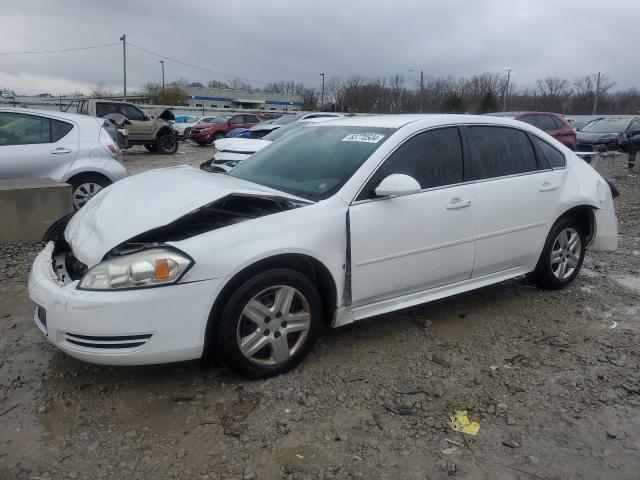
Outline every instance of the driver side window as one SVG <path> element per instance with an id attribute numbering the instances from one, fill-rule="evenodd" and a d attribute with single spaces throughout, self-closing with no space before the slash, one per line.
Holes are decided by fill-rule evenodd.
<path id="1" fill-rule="evenodd" d="M 404 174 L 413 177 L 420 185 L 421 189 L 425 189 L 461 183 L 464 176 L 462 147 L 458 127 L 447 127 L 428 131 L 417 134 L 400 145 L 374 174 L 360 194 L 357 200 L 376 198 L 375 189 L 383 179 L 392 174 Z"/>
<path id="2" fill-rule="evenodd" d="M 146 120 L 146 116 L 142 111 L 135 107 L 130 105 L 120 105 L 120 113 L 126 117 L 130 120 L 138 121 L 142 121 Z"/>

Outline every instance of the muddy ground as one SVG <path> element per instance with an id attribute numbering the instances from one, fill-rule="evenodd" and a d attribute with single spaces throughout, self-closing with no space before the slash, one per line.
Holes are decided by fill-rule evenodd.
<path id="1" fill-rule="evenodd" d="M 539 290 L 520 279 L 325 333 L 308 359 L 292 373 L 264 381 L 246 381 L 218 366 L 206 367 L 197 362 L 156 367 L 116 368 L 93 366 L 72 359 L 50 347 L 32 321 L 32 307 L 26 293 L 27 272 L 39 246 L 17 245 L 0 247 L 0 479 L 7 479 L 419 479 L 640 479 L 640 178 L 628 176 L 615 182 L 623 195 L 616 201 L 620 223 L 621 247 L 616 253 L 587 255 L 583 272 L 568 289 L 552 292 Z M 212 150 L 181 145 L 182 154 L 171 158 L 128 151 L 126 163 L 132 171 L 174 163 L 198 163 L 208 158 Z M 450 428 L 449 417 L 463 408 L 481 425 L 477 436 L 463 436 Z"/>

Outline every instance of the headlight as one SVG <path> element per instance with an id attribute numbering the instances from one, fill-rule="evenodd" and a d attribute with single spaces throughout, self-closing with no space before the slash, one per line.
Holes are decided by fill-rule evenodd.
<path id="1" fill-rule="evenodd" d="M 110 259 L 94 266 L 83 276 L 77 288 L 87 290 L 110 290 L 140 288 L 176 283 L 192 265 L 193 261 L 186 255 L 175 250 L 164 248 L 154 248 L 147 250 L 133 253 Z"/>

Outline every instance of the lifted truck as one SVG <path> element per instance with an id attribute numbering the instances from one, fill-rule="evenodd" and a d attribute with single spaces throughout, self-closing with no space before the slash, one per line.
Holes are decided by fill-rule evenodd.
<path id="1" fill-rule="evenodd" d="M 78 113 L 102 118 L 110 114 L 120 114 L 126 117 L 130 123 L 127 127 L 128 133 L 128 145 L 144 145 L 149 152 L 159 152 L 165 154 L 175 154 L 178 149 L 178 140 L 168 121 L 175 118 L 171 110 L 165 110 L 159 117 L 151 117 L 146 114 L 135 105 L 131 103 L 106 99 L 88 99 L 80 101 L 77 107 Z"/>

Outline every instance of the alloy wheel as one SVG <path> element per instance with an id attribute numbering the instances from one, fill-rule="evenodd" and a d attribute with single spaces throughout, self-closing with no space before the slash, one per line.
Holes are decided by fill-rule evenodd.
<path id="1" fill-rule="evenodd" d="M 301 348 L 308 334 L 311 323 L 311 315 L 308 300 L 296 289 L 289 286 L 280 285 L 268 288 L 258 293 L 245 305 L 237 325 L 237 341 L 240 350 L 245 357 L 252 362 L 261 365 L 278 365 L 286 362 Z"/>
<path id="2" fill-rule="evenodd" d="M 74 191 L 73 194 L 73 199 L 74 207 L 77 209 L 81 208 L 91 198 L 100 191 L 103 187 L 97 183 L 91 182 L 81 183 Z"/>
<path id="3" fill-rule="evenodd" d="M 578 232 L 575 228 L 570 227 L 561 230 L 554 241 L 551 251 L 550 259 L 551 269 L 554 276 L 559 280 L 564 280 L 570 277 L 574 272 L 578 265 L 580 259 L 582 246 L 580 236 Z"/>

